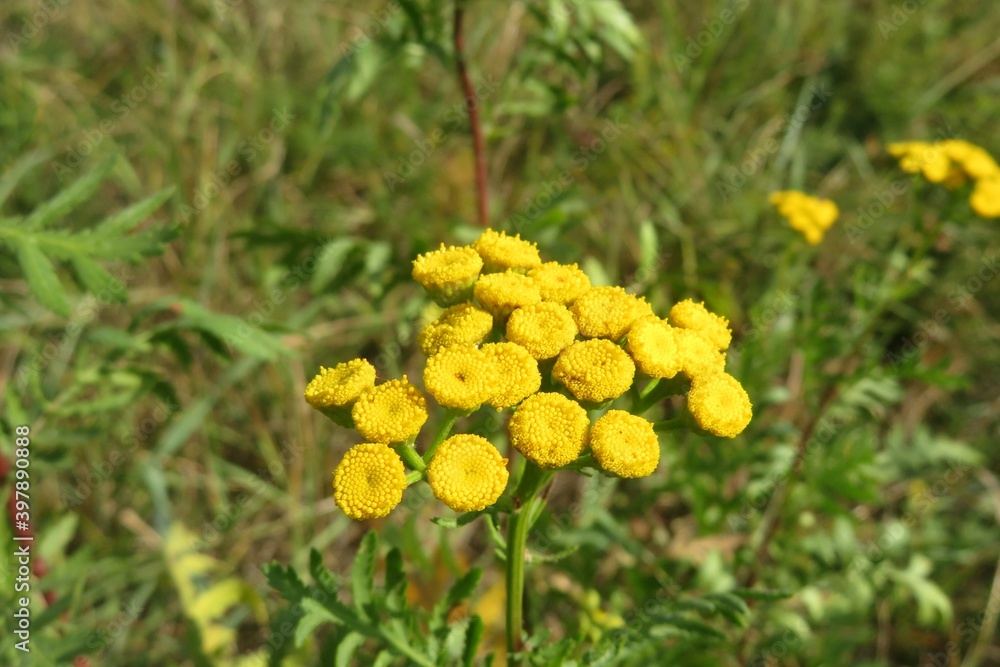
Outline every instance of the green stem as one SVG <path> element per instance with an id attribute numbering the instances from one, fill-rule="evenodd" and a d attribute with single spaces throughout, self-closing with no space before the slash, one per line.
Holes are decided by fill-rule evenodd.
<path id="1" fill-rule="evenodd" d="M 548 483 L 554 473 L 542 469 L 532 462 L 527 460 L 523 476 L 513 497 L 521 503 L 509 516 L 507 528 L 507 539 L 506 564 L 507 568 L 506 589 L 507 597 L 506 620 L 506 630 L 508 661 L 509 667 L 517 667 L 521 662 L 517 655 L 522 650 L 525 561 L 526 543 L 532 520 L 546 503 L 537 493 Z"/>
<path id="2" fill-rule="evenodd" d="M 431 444 L 425 452 L 423 456 L 423 462 L 429 463 L 438 446 L 448 437 L 457 420 L 463 413 L 450 409 L 446 410 L 445 417 L 438 430 Z"/>
<path id="3" fill-rule="evenodd" d="M 679 375 L 671 379 L 667 380 L 653 380 L 641 391 L 638 400 L 636 400 L 631 411 L 637 415 L 641 415 L 654 405 L 667 397 L 684 393 L 684 379 Z"/>
<path id="4" fill-rule="evenodd" d="M 414 446 L 415 436 L 405 442 L 395 445 L 395 448 L 406 465 L 415 471 L 423 474 L 426 470 L 426 465 L 424 461 L 417 452 Z"/>

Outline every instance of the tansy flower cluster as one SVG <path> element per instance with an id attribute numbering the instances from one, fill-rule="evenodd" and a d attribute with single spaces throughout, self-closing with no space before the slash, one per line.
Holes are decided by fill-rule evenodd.
<path id="1" fill-rule="evenodd" d="M 815 245 L 821 241 L 825 233 L 837 219 L 839 212 L 835 203 L 830 200 L 816 198 L 799 191 L 780 191 L 770 194 L 770 201 L 777 209 L 780 214 L 787 219 L 790 226 L 804 235 L 808 243 Z"/>
<path id="2" fill-rule="evenodd" d="M 1000 167 L 987 151 L 982 148 L 964 140 L 950 139 L 933 143 L 916 141 L 893 143 L 888 146 L 888 151 L 899 160 L 900 168 L 909 173 L 920 174 L 927 180 L 934 183 L 942 183 L 951 188 L 957 188 L 969 180 L 974 184 L 970 198 L 970 206 L 977 215 L 986 218 L 1000 217 Z"/>
<path id="3" fill-rule="evenodd" d="M 727 320 L 690 299 L 674 304 L 666 317 L 660 317 L 646 300 L 616 286 L 594 286 L 578 265 L 543 261 L 535 243 L 488 229 L 471 246 L 441 246 L 415 258 L 412 275 L 437 304 L 438 316 L 420 330 L 417 340 L 426 359 L 418 382 L 404 377 L 377 382 L 375 367 L 357 358 L 320 371 L 305 389 L 305 401 L 337 422 L 355 429 L 365 441 L 351 448 L 334 471 L 334 497 L 338 506 L 354 520 L 385 517 L 402 499 L 406 487 L 424 479 L 438 499 L 456 512 L 479 512 L 495 505 L 507 489 L 509 456 L 515 451 L 540 470 L 591 467 L 624 479 L 650 476 L 660 464 L 661 432 L 684 425 L 700 433 L 732 438 L 745 428 L 753 415 L 750 399 L 738 380 L 724 371 L 732 335 Z M 507 427 L 511 451 L 504 454 L 482 435 L 450 432 L 457 421 L 481 409 L 511 412 Z M 666 397 L 687 394 L 686 411 L 671 421 L 653 422 L 642 415 Z M 420 454 L 417 441 L 429 420 L 437 429 Z M 440 417 L 430 421 L 430 408 L 439 406 Z"/>

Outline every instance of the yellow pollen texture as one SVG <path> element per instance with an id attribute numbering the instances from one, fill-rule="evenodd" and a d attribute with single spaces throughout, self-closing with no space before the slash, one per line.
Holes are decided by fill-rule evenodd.
<path id="1" fill-rule="evenodd" d="M 508 424 L 511 443 L 520 453 L 543 468 L 554 468 L 564 466 L 576 460 L 584 450 L 588 441 L 589 421 L 586 410 L 574 401 L 558 393 L 537 393 L 525 400 L 517 409 Z"/>
<path id="2" fill-rule="evenodd" d="M 492 373 L 488 381 L 492 389 L 490 396 L 486 399 L 487 403 L 498 410 L 514 406 L 540 389 L 541 375 L 536 361 L 525 348 L 512 342 L 484 344 L 482 350 L 492 361 Z"/>
<path id="3" fill-rule="evenodd" d="M 401 501 L 403 492 L 407 485 L 405 469 L 399 455 L 385 444 L 363 443 L 353 447 L 346 453 L 334 472 L 333 488 L 335 502 L 347 516 L 355 520 L 366 520 L 384 517 Z"/>
<path id="4" fill-rule="evenodd" d="M 493 319 L 490 313 L 477 307 L 471 303 L 463 303 L 448 308 L 433 322 L 425 327 L 418 336 L 418 341 L 424 354 L 432 355 L 445 347 L 460 345 L 473 345 L 478 343 L 489 333 L 493 326 Z"/>
<path id="5" fill-rule="evenodd" d="M 445 348 L 428 358 L 423 377 L 426 389 L 441 406 L 462 410 L 471 410 L 480 405 L 490 397 L 494 390 L 496 367 L 492 358 L 482 350 L 472 346 L 456 346 Z"/>
<path id="6" fill-rule="evenodd" d="M 342 407 L 353 402 L 366 390 L 374 387 L 376 374 L 375 368 L 364 359 L 354 359 L 337 365 L 333 368 L 320 367 L 320 373 L 306 386 L 305 399 L 314 408 Z"/>
<path id="7" fill-rule="evenodd" d="M 488 229 L 474 242 L 473 246 L 482 259 L 488 272 L 504 271 L 508 269 L 523 273 L 541 264 L 539 252 L 536 244 L 522 239 L 517 235 L 512 237 L 503 232 Z"/>
<path id="8" fill-rule="evenodd" d="M 666 321 L 653 317 L 645 317 L 636 322 L 628 333 L 627 348 L 640 372 L 650 377 L 671 379 L 682 370 L 683 359 L 680 355 L 675 331 Z"/>
<path id="9" fill-rule="evenodd" d="M 410 384 L 405 375 L 400 379 L 392 380 L 364 392 L 352 408 L 352 415 L 356 429 L 366 439 L 376 443 L 400 442 L 418 434 L 428 417 L 425 397 L 417 388 Z"/>
<path id="10" fill-rule="evenodd" d="M 688 409 L 699 427 L 717 436 L 733 438 L 744 430 L 752 418 L 752 405 L 746 392 L 738 380 L 725 373 L 698 379 L 692 382 L 692 387 L 687 396 Z"/>
<path id="11" fill-rule="evenodd" d="M 675 326 L 696 331 L 700 333 L 717 349 L 721 351 L 727 350 L 731 342 L 731 333 L 728 320 L 707 310 L 703 303 L 697 303 L 690 299 L 676 303 L 671 309 L 669 315 L 669 321 Z"/>
<path id="12" fill-rule="evenodd" d="M 555 357 L 575 340 L 577 329 L 573 316 L 566 307 L 557 303 L 544 302 L 516 309 L 507 321 L 506 332 L 508 340 L 525 348 L 535 359 L 542 360 Z"/>
<path id="13" fill-rule="evenodd" d="M 567 388 L 577 400 L 599 403 L 616 398 L 629 389 L 634 378 L 635 364 L 625 351 L 609 340 L 603 338 L 576 342 L 560 354 L 553 368 L 553 377 Z"/>
<path id="14" fill-rule="evenodd" d="M 428 467 L 427 480 L 435 496 L 451 509 L 458 512 L 479 511 L 495 503 L 506 487 L 509 475 L 506 465 L 507 461 L 489 441 L 480 436 L 469 434 L 461 434 L 450 437 L 441 443 Z"/>
<path id="15" fill-rule="evenodd" d="M 488 274 L 481 277 L 476 283 L 474 289 L 474 295 L 477 301 L 488 311 L 496 317 L 502 319 L 508 317 L 514 309 L 534 304 L 542 301 L 539 289 L 535 282 L 526 276 L 508 270 L 503 273 Z"/>
<path id="16" fill-rule="evenodd" d="M 605 338 L 616 341 L 623 337 L 635 321 L 644 316 L 653 314 L 650 305 L 643 299 L 630 294 L 618 286 L 591 287 L 572 303 L 571 309 L 581 334 L 588 338 Z"/>
<path id="17" fill-rule="evenodd" d="M 593 424 L 591 431 L 591 447 L 595 458 L 602 469 L 624 478 L 635 478 L 648 476 L 654 472 L 658 466 L 660 454 L 659 440 L 650 421 L 622 410 L 610 410 Z"/>
<path id="18" fill-rule="evenodd" d="M 590 279 L 576 264 L 564 265 L 557 262 L 548 262 L 531 270 L 528 274 L 538 285 L 543 300 L 557 303 L 568 306 L 591 287 Z"/>

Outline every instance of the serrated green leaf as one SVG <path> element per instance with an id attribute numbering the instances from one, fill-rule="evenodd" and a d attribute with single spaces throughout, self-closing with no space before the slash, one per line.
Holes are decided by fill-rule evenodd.
<path id="1" fill-rule="evenodd" d="M 117 155 L 112 155 L 100 163 L 93 169 L 56 194 L 53 198 L 36 208 L 22 223 L 24 229 L 31 231 L 40 229 L 63 217 L 92 196 L 108 176 L 117 159 Z"/>
<path id="2" fill-rule="evenodd" d="M 351 585 L 354 607 L 363 617 L 367 617 L 367 607 L 373 598 L 375 563 L 377 548 L 377 534 L 373 531 L 369 531 L 362 540 L 361 544 L 355 558 L 351 575 Z"/>
<path id="3" fill-rule="evenodd" d="M 175 192 L 175 187 L 171 186 L 160 191 L 114 214 L 103 221 L 96 226 L 95 232 L 99 234 L 116 235 L 121 235 L 129 231 L 142 222 L 165 203 Z"/>
<path id="4" fill-rule="evenodd" d="M 56 313 L 64 317 L 68 317 L 70 313 L 70 305 L 54 267 L 50 260 L 39 249 L 31 240 L 16 244 L 16 254 L 27 283 L 29 287 L 41 304 Z"/>
<path id="5" fill-rule="evenodd" d="M 714 603 L 718 612 L 732 622 L 743 627 L 747 624 L 747 620 L 751 612 L 745 601 L 739 597 L 728 593 L 711 593 L 703 598 Z"/>
<path id="6" fill-rule="evenodd" d="M 444 597 L 438 601 L 433 610 L 431 624 L 432 628 L 439 628 L 444 626 L 448 612 L 472 595 L 482 576 L 483 572 L 481 568 L 473 568 L 455 582 Z"/>
<path id="7" fill-rule="evenodd" d="M 484 514 L 484 510 L 481 511 L 467 512 L 453 518 L 449 517 L 433 517 L 432 521 L 441 527 L 451 529 L 467 525 Z"/>
<path id="8" fill-rule="evenodd" d="M 329 618 L 329 613 L 318 613 L 310 611 L 303 615 L 296 626 L 294 637 L 294 643 L 296 648 L 300 648 L 308 638 L 312 636 L 317 628 L 327 623 L 331 622 Z"/>
<path id="9" fill-rule="evenodd" d="M 355 632 L 348 632 L 342 638 L 338 644 L 335 656 L 335 667 L 349 667 L 352 658 L 355 652 L 365 641 L 365 636 Z"/>
<path id="10" fill-rule="evenodd" d="M 403 559 L 401 551 L 394 547 L 388 553 L 386 559 L 386 566 L 384 587 L 387 594 L 395 593 L 398 586 L 400 592 L 404 592 L 407 584 L 407 581 L 403 565 Z"/>
<path id="11" fill-rule="evenodd" d="M 339 586 L 332 574 L 324 565 L 321 554 L 314 548 L 310 550 L 310 573 L 313 579 L 319 587 L 329 594 L 336 596 Z"/>
<path id="12" fill-rule="evenodd" d="M 123 303 L 127 300 L 127 292 L 122 283 L 103 267 L 96 262 L 83 255 L 77 255 L 70 260 L 76 275 L 85 289 L 92 294 L 110 302 Z"/>
<path id="13" fill-rule="evenodd" d="M 47 160 L 51 157 L 51 152 L 46 150 L 34 150 L 18 158 L 6 172 L 0 178 L 0 207 L 4 204 L 22 177 L 32 169 Z"/>
<path id="14" fill-rule="evenodd" d="M 264 565 L 262 569 L 268 580 L 268 584 L 279 592 L 285 600 L 296 604 L 308 595 L 308 589 L 291 566 L 284 567 L 276 561 Z"/>
<path id="15" fill-rule="evenodd" d="M 706 639 L 710 638 L 714 640 L 723 641 L 727 638 L 725 633 L 702 621 L 677 614 L 666 614 L 664 615 L 654 615 L 654 619 L 658 621 L 657 625 L 664 625 L 676 628 L 692 635 L 698 636 Z"/>
<path id="16" fill-rule="evenodd" d="M 395 659 L 395 656 L 387 650 L 383 650 L 378 653 L 372 667 L 389 667 Z"/>
<path id="17" fill-rule="evenodd" d="M 463 667 L 473 667 L 479 646 L 483 638 L 485 627 L 481 617 L 477 614 L 471 616 L 466 632 L 465 644 L 462 656 L 462 663 Z"/>

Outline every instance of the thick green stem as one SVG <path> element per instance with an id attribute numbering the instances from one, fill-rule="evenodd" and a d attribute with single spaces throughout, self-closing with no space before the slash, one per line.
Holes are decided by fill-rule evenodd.
<path id="1" fill-rule="evenodd" d="M 506 561 L 507 570 L 506 589 L 507 597 L 506 620 L 506 631 L 508 658 L 508 666 L 515 667 L 522 661 L 516 656 L 522 649 L 525 564 L 525 557 L 527 538 L 532 522 L 532 517 L 536 516 L 546 501 L 537 494 L 552 477 L 553 473 L 542 469 L 532 462 L 527 461 L 520 483 L 514 495 L 516 503 L 520 503 L 508 518 Z"/>
<path id="2" fill-rule="evenodd" d="M 426 469 L 426 465 L 424 461 L 417 452 L 414 446 L 415 437 L 394 446 L 396 450 L 406 465 L 415 471 L 422 474 Z"/>
<path id="3" fill-rule="evenodd" d="M 641 415 L 654 405 L 669 396 L 681 394 L 685 392 L 685 382 L 682 377 L 678 376 L 668 380 L 652 380 L 640 393 L 638 398 L 634 403 L 631 412 L 637 415 Z"/>
<path id="4" fill-rule="evenodd" d="M 463 413 L 450 409 L 445 412 L 445 417 L 438 430 L 431 444 L 425 452 L 423 456 L 423 462 L 429 463 L 438 446 L 448 437 L 457 420 Z"/>

